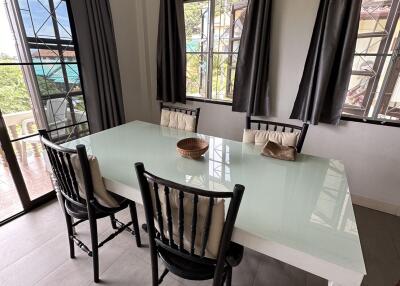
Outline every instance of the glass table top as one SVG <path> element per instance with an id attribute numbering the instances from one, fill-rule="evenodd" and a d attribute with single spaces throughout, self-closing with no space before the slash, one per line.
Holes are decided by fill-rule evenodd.
<path id="1" fill-rule="evenodd" d="M 134 167 L 134 162 L 143 162 L 148 171 L 166 179 L 208 190 L 223 191 L 232 191 L 235 184 L 242 184 L 246 187 L 235 226 L 260 238 L 270 240 L 354 271 L 360 273 L 366 273 L 353 209 L 344 167 L 341 161 L 300 154 L 295 162 L 272 159 L 260 155 L 260 147 L 235 141 L 173 129 L 139 121 L 135 121 L 67 143 L 63 145 L 72 148 L 78 144 L 84 144 L 89 154 L 97 155 L 102 174 L 105 178 L 139 190 Z M 192 160 L 181 157 L 176 153 L 176 144 L 178 140 L 186 137 L 201 137 L 209 142 L 209 150 L 201 160 Z"/>

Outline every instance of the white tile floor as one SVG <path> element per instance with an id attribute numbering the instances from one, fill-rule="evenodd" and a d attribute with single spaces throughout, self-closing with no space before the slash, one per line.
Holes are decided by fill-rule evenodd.
<path id="1" fill-rule="evenodd" d="M 0 228 L 0 286 L 29 285 L 66 285 L 70 286 L 95 285 L 92 281 L 92 266 L 90 258 L 84 253 L 76 248 L 76 259 L 70 259 L 66 234 L 65 224 L 58 203 L 55 201 Z M 355 208 L 368 274 L 364 281 L 363 285 L 394 286 L 400 278 L 400 218 L 359 207 Z M 151 281 L 149 255 L 147 246 L 137 249 L 134 238 L 126 231 L 100 249 L 100 271 L 101 285 L 151 285 Z M 233 285 L 250 286 L 327 285 L 327 281 L 305 272 L 247 249 L 241 265 L 233 270 Z M 182 280 L 172 274 L 168 274 L 162 285 L 168 286 L 191 285 L 211 285 L 211 281 L 195 282 Z M 108 219 L 99 220 L 99 238 L 105 238 L 112 230 Z M 76 228 L 83 240 L 90 242 L 87 224 L 83 223 Z M 144 222 L 143 209 L 138 205 L 139 221 Z M 129 213 L 123 212 L 118 218 L 126 221 Z M 146 233 L 141 232 L 142 240 L 146 246 L 147 240 Z"/>

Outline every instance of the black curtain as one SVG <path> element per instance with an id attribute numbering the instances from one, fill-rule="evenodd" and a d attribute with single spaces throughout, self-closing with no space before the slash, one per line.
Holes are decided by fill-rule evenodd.
<path id="1" fill-rule="evenodd" d="M 338 124 L 340 119 L 342 108 L 344 103 L 351 74 L 353 57 L 357 38 L 361 5 L 361 0 L 321 0 L 307 57 L 304 70 L 296 100 L 290 118 L 297 119 L 313 124 L 317 124 L 320 122 L 332 124 Z"/>
<path id="2" fill-rule="evenodd" d="M 91 132 L 96 132 L 119 125 L 125 122 L 121 85 L 116 46 L 110 7 L 108 0 L 70 0 L 70 11 L 72 14 L 75 25 L 76 35 L 79 48 L 79 54 L 87 113 L 87 117 L 90 125 Z"/>
<path id="3" fill-rule="evenodd" d="M 240 43 L 233 93 L 232 111 L 245 112 L 249 115 L 261 116 L 265 116 L 269 114 L 269 84 L 268 80 L 269 68 L 270 39 L 271 21 L 271 8 L 272 0 L 250 0 L 247 11 Z"/>
<path id="4" fill-rule="evenodd" d="M 186 45 L 185 32 L 184 13 L 183 0 L 160 0 L 159 20 L 158 31 L 157 66 L 157 99 L 166 102 L 178 102 L 185 103 L 186 99 Z"/>

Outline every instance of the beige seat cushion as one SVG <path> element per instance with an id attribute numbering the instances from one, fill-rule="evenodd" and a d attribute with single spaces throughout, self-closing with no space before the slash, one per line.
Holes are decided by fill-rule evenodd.
<path id="1" fill-rule="evenodd" d="M 90 166 L 95 198 L 96 198 L 101 205 L 108 207 L 118 207 L 119 205 L 117 202 L 110 194 L 106 189 L 101 174 L 98 161 L 96 157 L 92 155 L 88 155 L 89 164 Z M 86 199 L 86 195 L 85 190 L 83 175 L 78 155 L 75 154 L 71 156 L 71 162 L 76 176 L 77 184 L 78 182 L 79 193 L 82 197 Z"/>
<path id="2" fill-rule="evenodd" d="M 243 134 L 243 138 L 242 143 L 252 143 L 256 145 L 265 145 L 269 141 L 277 143 L 284 146 L 296 147 L 298 138 L 299 132 L 293 132 L 293 133 L 277 131 L 259 130 L 245 129 Z"/>
<path id="3" fill-rule="evenodd" d="M 161 118 L 160 125 L 172 128 L 184 130 L 193 132 L 195 131 L 196 121 L 196 117 L 191 115 L 186 114 L 179 112 L 171 111 L 166 109 L 162 109 L 161 114 Z"/>
<path id="4" fill-rule="evenodd" d="M 214 199 L 214 204 L 212 214 L 211 223 L 209 231 L 209 235 L 205 251 L 205 256 L 211 258 L 217 258 L 222 233 L 225 221 L 225 214 L 224 199 Z M 204 229 L 209 203 L 209 198 L 199 196 L 197 208 L 197 220 L 195 244 L 195 254 L 200 255 L 201 246 L 204 233 Z M 190 252 L 191 230 L 193 210 L 193 195 L 185 193 L 183 202 L 184 210 L 184 249 Z M 173 227 L 173 236 L 175 244 L 179 244 L 179 191 L 172 189 L 169 194 Z M 166 211 L 166 200 L 163 186 L 159 186 L 159 195 L 163 216 L 163 231 L 166 238 L 169 238 Z M 155 219 L 155 224 L 158 230 L 159 229 L 156 215 L 157 214 L 155 205 L 154 190 L 150 183 Z"/>

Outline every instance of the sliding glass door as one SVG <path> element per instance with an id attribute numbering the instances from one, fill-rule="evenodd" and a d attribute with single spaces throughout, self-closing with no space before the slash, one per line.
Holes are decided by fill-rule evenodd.
<path id="1" fill-rule="evenodd" d="M 68 2 L 61 0 L 7 0 L 0 4 L 0 33 L 2 37 L 0 44 L 0 143 L 0 222 L 30 207 L 53 190 L 46 168 L 45 159 L 37 132 L 38 128 L 44 128 L 50 131 L 52 140 L 61 143 L 88 134 L 89 130 L 87 120 L 83 89 L 81 85 L 80 70 L 74 38 L 68 11 Z"/>

